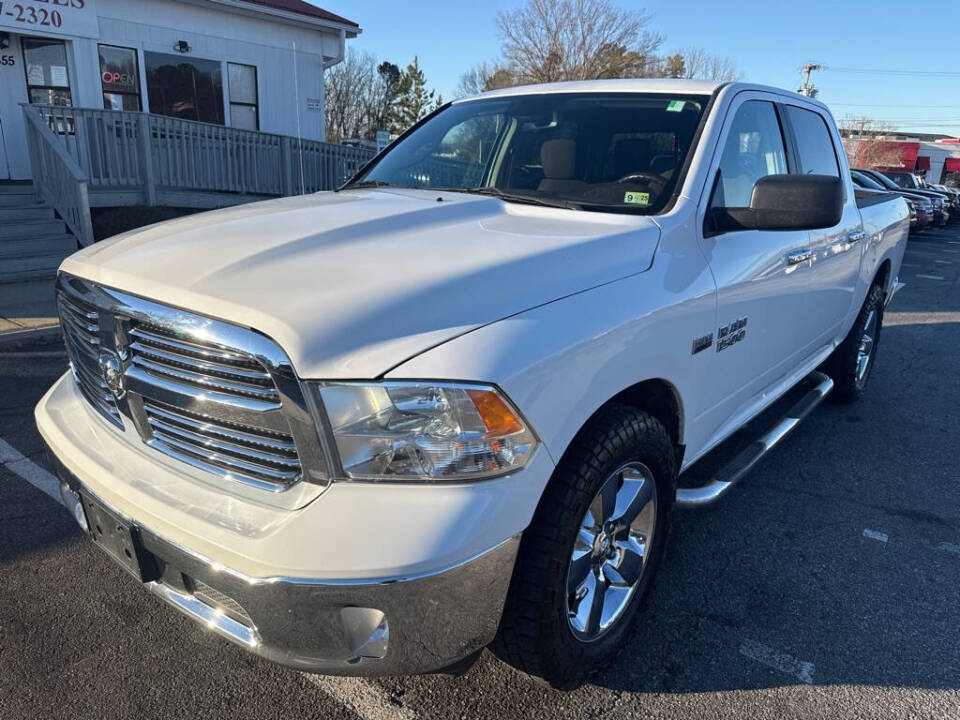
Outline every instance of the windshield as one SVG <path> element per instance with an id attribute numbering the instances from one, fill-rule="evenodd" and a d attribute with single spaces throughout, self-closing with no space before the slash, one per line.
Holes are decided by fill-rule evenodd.
<path id="1" fill-rule="evenodd" d="M 550 93 L 466 101 L 448 106 L 392 146 L 348 186 L 388 186 L 468 192 L 493 195 L 511 201 L 618 212 L 656 213 L 667 204 L 697 131 L 708 97 L 653 94 Z"/>
<path id="2" fill-rule="evenodd" d="M 869 176 L 874 179 L 884 187 L 884 188 L 894 190 L 901 190 L 902 188 L 896 184 L 885 175 L 878 172 L 870 172 Z"/>
<path id="3" fill-rule="evenodd" d="M 918 189 L 918 184 L 915 177 L 911 173 L 901 172 L 886 172 L 885 175 L 897 185 L 906 189 Z"/>

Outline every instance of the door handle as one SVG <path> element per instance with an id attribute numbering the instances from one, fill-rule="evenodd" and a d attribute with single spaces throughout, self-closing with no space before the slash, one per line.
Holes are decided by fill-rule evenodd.
<path id="1" fill-rule="evenodd" d="M 786 258 L 787 264 L 791 266 L 799 264 L 812 259 L 813 253 L 811 249 L 807 248 L 795 251 L 794 251 L 787 254 Z"/>
<path id="2" fill-rule="evenodd" d="M 861 230 L 855 230 L 848 233 L 846 237 L 848 243 L 852 244 L 857 243 L 863 240 L 866 236 L 865 232 Z"/>

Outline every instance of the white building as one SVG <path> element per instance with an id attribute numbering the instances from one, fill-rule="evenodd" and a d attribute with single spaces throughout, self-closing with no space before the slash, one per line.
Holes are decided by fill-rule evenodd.
<path id="1" fill-rule="evenodd" d="M 301 0 L 18 0 L 0 3 L 0 180 L 29 180 L 31 173 L 21 103 L 50 104 L 76 107 L 136 110 L 228 126 L 319 140 L 325 138 L 323 71 L 343 58 L 346 39 L 358 36 L 359 25 Z"/>

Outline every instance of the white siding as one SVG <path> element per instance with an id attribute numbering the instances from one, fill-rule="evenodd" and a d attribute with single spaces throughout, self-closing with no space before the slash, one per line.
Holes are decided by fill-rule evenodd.
<path id="1" fill-rule="evenodd" d="M 307 98 L 323 99 L 323 57 L 339 57 L 341 39 L 338 32 L 309 29 L 231 13 L 220 7 L 195 5 L 175 0 L 97 0 L 101 37 L 97 40 L 74 39 L 74 103 L 81 106 L 102 107 L 97 42 L 137 48 L 140 54 L 141 82 L 145 108 L 147 103 L 142 53 L 146 51 L 173 53 L 173 44 L 184 39 L 192 49 L 186 56 L 220 61 L 223 67 L 224 89 L 227 94 L 226 62 L 235 62 L 257 66 L 260 124 L 261 131 L 296 135 L 298 112 L 303 138 L 324 139 L 324 113 L 307 110 Z M 294 61 L 296 57 L 299 92 L 295 90 Z"/>

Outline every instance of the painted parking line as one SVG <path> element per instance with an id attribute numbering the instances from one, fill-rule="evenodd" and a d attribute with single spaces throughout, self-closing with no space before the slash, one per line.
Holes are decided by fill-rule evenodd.
<path id="1" fill-rule="evenodd" d="M 908 267 L 917 268 L 921 267 L 921 265 L 917 263 L 913 263 L 903 262 L 901 264 L 902 267 Z"/>
<path id="2" fill-rule="evenodd" d="M 937 549 L 946 552 L 960 555 L 960 545 L 952 543 L 945 542 L 941 542 L 937 547 Z"/>
<path id="3" fill-rule="evenodd" d="M 749 639 L 743 641 L 739 649 L 740 654 L 759 663 L 794 677 L 803 683 L 812 684 L 815 667 L 813 663 L 796 659 L 788 654 L 775 649 L 758 642 Z"/>
<path id="4" fill-rule="evenodd" d="M 59 480 L 51 473 L 29 459 L 0 437 L 0 466 L 12 472 L 49 496 L 57 502 L 62 504 L 59 489 Z"/>
<path id="5" fill-rule="evenodd" d="M 919 274 L 915 276 L 921 279 L 925 279 L 936 280 L 941 281 L 945 279 L 944 277 L 935 275 Z"/>
<path id="6" fill-rule="evenodd" d="M 351 710 L 364 720 L 413 720 L 418 717 L 412 709 L 394 704 L 388 693 L 378 685 L 362 678 L 325 676 L 301 673 L 309 682 Z"/>
<path id="7" fill-rule="evenodd" d="M 889 538 L 888 534 L 884 533 L 880 531 L 869 529 L 863 529 L 863 537 L 883 543 L 888 543 Z"/>
<path id="8" fill-rule="evenodd" d="M 396 706 L 391 702 L 387 693 L 378 686 L 360 678 L 340 678 L 303 674 L 308 680 L 326 693 L 335 701 L 355 712 L 363 720 L 412 720 L 417 717 L 410 709 Z M 31 460 L 0 437 L 0 465 L 18 476 L 46 494 L 58 503 L 62 504 L 59 489 L 60 482 L 54 475 Z"/>

